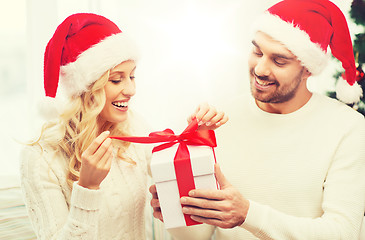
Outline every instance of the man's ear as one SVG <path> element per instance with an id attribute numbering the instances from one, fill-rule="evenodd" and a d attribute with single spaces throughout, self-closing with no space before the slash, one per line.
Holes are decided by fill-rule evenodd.
<path id="1" fill-rule="evenodd" d="M 307 79 L 307 78 L 311 76 L 312 74 L 305 66 L 304 68 L 304 73 L 303 77 Z"/>

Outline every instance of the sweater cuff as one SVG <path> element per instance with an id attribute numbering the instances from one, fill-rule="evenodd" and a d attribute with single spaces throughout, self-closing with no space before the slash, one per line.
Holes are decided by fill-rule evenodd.
<path id="1" fill-rule="evenodd" d="M 71 205 L 78 208 L 86 210 L 98 210 L 100 205 L 102 193 L 100 189 L 96 190 L 93 190 L 85 188 L 79 185 L 78 186 L 78 182 L 74 182 L 73 187 L 71 199 Z"/>
<path id="2" fill-rule="evenodd" d="M 247 230 L 253 234 L 257 236 L 262 230 L 264 225 L 265 225 L 265 220 L 267 219 L 268 211 L 267 207 L 264 206 L 251 200 L 249 200 L 250 203 L 248 212 L 244 223 L 240 226 Z"/>

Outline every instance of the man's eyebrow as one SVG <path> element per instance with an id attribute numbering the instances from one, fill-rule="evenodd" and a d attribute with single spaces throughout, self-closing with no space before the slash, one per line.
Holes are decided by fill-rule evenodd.
<path id="1" fill-rule="evenodd" d="M 291 57 L 281 54 L 274 53 L 273 56 L 276 58 L 282 58 L 288 60 L 294 60 L 295 58 L 296 57 Z"/>
<path id="2" fill-rule="evenodd" d="M 273 57 L 277 58 L 281 58 L 287 60 L 294 60 L 295 58 L 296 57 L 291 57 L 283 54 L 277 53 L 273 53 L 273 55 L 272 53 Z M 254 40 L 252 40 L 252 44 L 258 48 L 260 48 L 256 41 Z"/>

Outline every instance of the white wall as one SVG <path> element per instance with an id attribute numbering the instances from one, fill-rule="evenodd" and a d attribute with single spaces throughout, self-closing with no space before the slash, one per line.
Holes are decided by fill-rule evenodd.
<path id="1" fill-rule="evenodd" d="M 0 52 L 9 55 L 0 54 L 0 82 L 6 88 L 0 89 L 1 121 L 0 134 L 0 148 L 2 155 L 0 159 L 0 176 L 9 173 L 14 174 L 18 173 L 18 157 L 20 146 L 15 140 L 23 140 L 29 138 L 39 127 L 40 120 L 36 111 L 36 102 L 43 93 L 43 54 L 47 42 L 60 22 L 70 14 L 77 12 L 92 12 L 104 15 L 119 25 L 122 30 L 135 38 L 141 49 L 142 57 L 137 66 L 137 93 L 134 99 L 134 107 L 149 120 L 156 129 L 172 128 L 178 132 L 185 127 L 187 116 L 194 110 L 198 103 L 205 101 L 215 104 L 231 96 L 248 89 L 246 62 L 247 51 L 250 46 L 247 37 L 248 28 L 255 16 L 277 0 L 246 1 L 238 0 L 119 0 L 16 0 L 10 1 L 0 0 L 0 29 L 2 42 Z M 322 75 L 328 81 L 313 81 L 311 87 L 315 92 L 333 88 L 331 76 L 336 68 L 332 66 Z M 351 1 L 336 0 L 335 2 L 343 11 L 348 12 Z"/>

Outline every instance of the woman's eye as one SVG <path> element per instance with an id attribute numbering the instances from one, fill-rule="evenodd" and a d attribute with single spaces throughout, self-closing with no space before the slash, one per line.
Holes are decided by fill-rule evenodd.
<path id="1" fill-rule="evenodd" d="M 109 82 L 110 80 L 113 84 L 117 84 L 121 82 L 121 80 L 117 79 L 119 80 L 110 79 Z"/>
<path id="2" fill-rule="evenodd" d="M 253 49 L 253 53 L 257 56 L 262 56 L 263 55 L 260 51 L 254 50 Z"/>
<path id="3" fill-rule="evenodd" d="M 135 76 L 130 76 L 130 79 L 133 80 L 135 79 Z"/>

